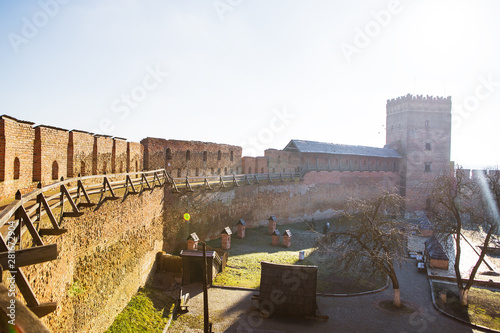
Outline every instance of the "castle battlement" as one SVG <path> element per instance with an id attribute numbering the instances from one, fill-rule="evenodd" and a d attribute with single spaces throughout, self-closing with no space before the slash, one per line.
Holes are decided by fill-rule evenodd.
<path id="1" fill-rule="evenodd" d="M 446 97 L 415 95 L 407 94 L 406 96 L 402 96 L 397 98 L 387 100 L 386 108 L 387 110 L 387 114 L 397 113 L 411 110 L 414 111 L 439 112 L 451 112 L 451 96 Z"/>

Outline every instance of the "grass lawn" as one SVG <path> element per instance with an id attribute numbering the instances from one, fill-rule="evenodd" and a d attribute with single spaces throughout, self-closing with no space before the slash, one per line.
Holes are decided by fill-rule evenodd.
<path id="1" fill-rule="evenodd" d="M 471 323 L 491 328 L 496 330 L 500 330 L 500 291 L 495 291 L 483 288 L 470 287 L 469 296 L 469 307 L 460 307 L 458 293 L 458 288 L 454 285 L 437 282 L 433 282 L 433 290 L 437 306 L 444 311 L 448 313 Z M 446 291 L 447 295 L 447 303 L 445 304 L 440 301 L 439 294 L 442 291 Z"/>
<path id="2" fill-rule="evenodd" d="M 168 322 L 175 305 L 174 299 L 156 290 L 148 288 L 141 288 L 132 298 L 124 310 L 117 316 L 112 325 L 106 332 L 108 333 L 129 332 L 157 332 L 161 333 Z"/>
<path id="3" fill-rule="evenodd" d="M 292 244 L 290 248 L 279 246 L 272 246 L 267 226 L 256 228 L 246 228 L 246 239 L 238 239 L 233 235 L 226 269 L 214 279 L 214 284 L 217 285 L 256 288 L 260 287 L 261 261 L 266 261 L 275 263 L 301 265 L 313 265 L 318 266 L 318 276 L 317 291 L 328 293 L 352 293 L 371 290 L 382 287 L 385 283 L 385 278 L 379 277 L 374 278 L 360 276 L 354 272 L 342 270 L 331 263 L 331 257 L 322 254 L 315 248 L 316 240 L 323 235 L 312 231 L 304 222 L 300 222 L 276 227 L 282 233 L 288 228 L 292 234 Z M 221 238 L 208 242 L 209 246 L 216 248 L 221 246 Z M 317 230 L 322 230 L 325 221 L 317 221 L 316 226 Z M 305 251 L 305 260 L 299 261 L 299 251 Z"/>

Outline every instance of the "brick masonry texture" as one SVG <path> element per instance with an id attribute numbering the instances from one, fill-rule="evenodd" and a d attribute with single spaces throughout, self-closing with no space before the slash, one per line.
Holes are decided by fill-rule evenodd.
<path id="1" fill-rule="evenodd" d="M 41 181 L 44 186 L 52 182 L 60 179 L 60 177 L 66 177 L 67 173 L 67 157 L 69 141 L 69 134 L 67 130 L 57 128 L 43 125 L 35 127 L 34 164 L 33 181 Z"/>
<path id="2" fill-rule="evenodd" d="M 33 127 L 34 123 L 15 119 L 3 114 L 0 118 L 0 201 L 12 199 L 18 189 L 23 195 L 36 188 L 40 180 L 44 186 L 60 180 L 61 177 L 68 178 L 76 177 L 80 174 L 84 176 L 116 172 L 135 172 L 143 170 L 143 162 L 144 148 L 140 143 L 128 142 L 124 139 L 99 136 L 87 132 L 76 130 L 69 131 L 64 129 L 43 125 Z"/>
<path id="3" fill-rule="evenodd" d="M 242 173 L 241 166 L 241 162 L 242 148 L 238 146 L 194 141 L 169 140 L 154 138 L 147 138 L 140 141 L 145 148 L 144 159 L 144 165 L 145 169 L 150 170 L 165 168 L 173 177 L 225 175 L 234 173 L 238 174 Z"/>
<path id="4" fill-rule="evenodd" d="M 108 174 L 112 173 L 112 167 L 113 145 L 114 141 L 111 137 L 105 136 L 95 136 L 94 139 L 93 162 L 93 174 Z"/>
<path id="5" fill-rule="evenodd" d="M 42 320 L 53 332 L 104 332 L 140 285 L 144 284 L 153 267 L 156 253 L 161 250 L 169 252 L 185 248 L 187 235 L 195 231 L 202 240 L 219 238 L 224 227 L 229 226 L 235 233 L 237 220 L 244 219 L 249 227 L 267 225 L 269 216 L 276 215 L 278 229 L 283 233 L 285 224 L 303 220 L 330 218 L 343 208 L 349 198 L 369 198 L 383 190 L 400 191 L 416 203 L 412 207 L 422 208 L 423 198 L 416 191 L 416 183 L 440 172 L 449 171 L 450 121 L 447 113 L 452 100 L 409 97 L 387 101 L 387 143 L 399 152 L 403 159 L 382 159 L 357 156 L 336 156 L 321 154 L 301 154 L 273 149 L 267 149 L 264 156 L 242 158 L 242 147 L 213 143 L 146 138 L 139 143 L 127 142 L 123 139 L 45 126 L 38 126 L 6 116 L 0 116 L 0 194 L 2 199 L 12 198 L 17 189 L 30 190 L 40 179 L 44 185 L 55 181 L 53 177 L 97 174 L 166 168 L 173 177 L 231 174 L 324 170 L 326 165 L 330 171 L 308 171 L 301 180 L 269 183 L 262 181 L 260 185 L 229 186 L 211 191 L 197 187 L 193 192 L 173 193 L 169 187 L 159 188 L 120 200 L 106 201 L 96 207 L 82 209 L 86 214 L 78 218 L 65 218 L 61 226 L 69 231 L 61 236 L 43 236 L 46 243 L 58 243 L 58 260 L 26 267 L 24 272 L 40 302 L 58 302 L 57 310 Z M 424 163 L 432 163 L 432 172 L 425 172 Z M 15 179 L 17 164 L 19 158 L 19 179 Z M 190 213 L 190 222 L 183 219 L 184 213 Z M 57 162 L 57 172 L 53 172 L 53 162 Z M 430 151 L 423 143 L 431 143 Z"/>
<path id="6" fill-rule="evenodd" d="M 220 237 L 221 230 L 228 225 L 236 233 L 236 224 L 239 219 L 244 219 L 249 227 L 254 227 L 260 225 L 267 225 L 269 216 L 274 214 L 278 221 L 278 230 L 280 225 L 313 218 L 318 219 L 329 218 L 335 215 L 337 210 L 341 209 L 349 197 L 367 198 L 378 193 L 382 190 L 397 191 L 397 186 L 399 182 L 399 175 L 394 172 L 332 172 L 322 171 L 306 173 L 303 181 L 289 182 L 280 182 L 258 185 L 244 185 L 213 191 L 196 188 L 195 192 L 175 193 L 167 190 L 165 194 L 165 202 L 164 251 L 172 251 L 184 247 L 186 239 L 190 233 L 196 232 L 201 239 L 211 239 Z M 189 213 L 191 217 L 189 222 L 184 221 L 183 217 L 184 213 Z M 321 183 L 317 180 L 326 180 Z"/>
<path id="7" fill-rule="evenodd" d="M 127 169 L 131 172 L 137 172 L 143 170 L 143 158 L 144 150 L 143 146 L 139 143 L 131 142 L 127 142 Z"/>
<path id="8" fill-rule="evenodd" d="M 129 196 L 123 200 L 106 201 L 97 208 L 86 208 L 84 215 L 78 218 L 65 218 L 62 227 L 67 228 L 68 232 L 60 236 L 45 236 L 43 240 L 49 243 L 57 242 L 59 252 L 58 259 L 50 262 L 25 267 L 24 271 L 40 302 L 58 302 L 57 311 L 41 319 L 53 332 L 104 332 L 116 316 L 125 306 L 131 297 L 146 280 L 152 269 L 156 253 L 162 249 L 163 239 L 163 205 L 164 191 L 160 187 L 152 191 L 146 191 L 138 196 Z"/>
<path id="9" fill-rule="evenodd" d="M 127 143 L 125 139 L 113 138 L 112 164 L 112 173 L 123 173 L 127 171 Z"/>
<path id="10" fill-rule="evenodd" d="M 399 98 L 387 101 L 386 112 L 386 142 L 392 148 L 396 149 L 403 158 L 400 169 L 401 179 L 400 191 L 402 195 L 409 199 L 407 207 L 409 210 L 422 209 L 426 207 L 426 193 L 422 189 L 422 184 L 431 182 L 437 175 L 448 174 L 453 171 L 450 165 L 451 133 L 451 97 L 446 98 L 415 96 L 408 95 Z"/>
<path id="11" fill-rule="evenodd" d="M 73 130 L 70 132 L 68 154 L 68 178 L 75 177 L 79 175 L 83 176 L 87 176 L 92 174 L 94 139 L 93 134 Z"/>
<path id="12" fill-rule="evenodd" d="M 35 131 L 32 127 L 33 123 L 17 121 L 16 119 L 4 116 L 0 117 L 0 194 L 0 198 L 4 198 L 13 196 L 17 189 L 22 189 L 23 194 L 33 188 L 33 155 L 34 149 Z M 14 170 L 16 161 L 19 161 L 19 173 L 15 175 Z"/>

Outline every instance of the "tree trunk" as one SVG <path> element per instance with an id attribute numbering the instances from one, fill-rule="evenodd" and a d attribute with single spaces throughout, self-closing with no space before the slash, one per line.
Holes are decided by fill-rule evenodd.
<path id="1" fill-rule="evenodd" d="M 400 290 L 399 288 L 397 289 L 393 289 L 394 294 L 394 298 L 393 302 L 396 307 L 400 307 L 402 306 L 400 296 Z"/>
<path id="2" fill-rule="evenodd" d="M 393 287 L 394 298 L 393 302 L 394 306 L 398 307 L 402 306 L 401 302 L 399 284 L 393 265 L 390 262 L 389 271 L 389 276 L 391 280 Z"/>
<path id="3" fill-rule="evenodd" d="M 468 306 L 468 295 L 469 289 L 462 289 L 464 290 L 460 290 L 460 305 L 463 306 Z"/>

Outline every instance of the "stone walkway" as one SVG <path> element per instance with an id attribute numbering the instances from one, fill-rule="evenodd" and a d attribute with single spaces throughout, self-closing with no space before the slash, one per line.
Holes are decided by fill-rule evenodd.
<path id="1" fill-rule="evenodd" d="M 258 294 L 258 291 L 247 291 L 213 288 L 209 289 L 209 299 L 211 319 L 214 332 L 241 332 L 256 333 L 265 332 L 269 333 L 276 332 L 394 332 L 483 332 L 448 317 L 435 310 L 432 304 L 429 282 L 425 274 L 418 273 L 413 261 L 405 262 L 398 273 L 401 286 L 401 295 L 403 302 L 409 303 L 418 309 L 416 313 L 403 315 L 394 314 L 380 308 L 377 304 L 383 300 L 392 299 L 392 289 L 389 288 L 380 293 L 362 296 L 350 297 L 317 297 L 319 312 L 330 317 L 328 321 L 319 321 L 295 317 L 274 316 L 266 319 L 261 318 L 257 312 L 249 310 L 253 304 L 251 298 L 252 294 Z M 182 316 L 191 316 L 195 319 L 203 321 L 203 296 L 200 285 L 193 285 L 184 289 L 191 293 L 190 311 Z M 172 332 L 200 332 L 203 330 L 191 330 L 187 328 L 181 328 L 174 324 Z"/>

